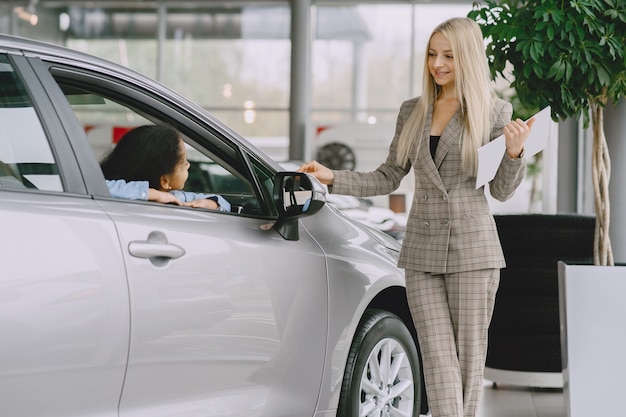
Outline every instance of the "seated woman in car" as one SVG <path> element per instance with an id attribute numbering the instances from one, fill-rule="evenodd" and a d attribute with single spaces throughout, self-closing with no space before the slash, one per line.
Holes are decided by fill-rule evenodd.
<path id="1" fill-rule="evenodd" d="M 126 133 L 111 152 L 100 162 L 111 196 L 117 198 L 136 200 L 146 200 L 230 212 L 231 208 L 230 203 L 220 195 L 188 192 L 182 190 L 188 177 L 189 164 L 185 144 L 179 132 L 169 126 L 148 125 L 138 127 Z"/>

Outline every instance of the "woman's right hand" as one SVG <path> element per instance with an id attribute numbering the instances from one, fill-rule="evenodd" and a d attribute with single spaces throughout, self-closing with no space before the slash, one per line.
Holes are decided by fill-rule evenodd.
<path id="1" fill-rule="evenodd" d="M 312 175 L 322 183 L 322 184 L 333 185 L 334 175 L 332 170 L 316 161 L 310 161 L 312 162 L 305 163 L 300 166 L 297 171 L 300 172 L 304 172 Z"/>

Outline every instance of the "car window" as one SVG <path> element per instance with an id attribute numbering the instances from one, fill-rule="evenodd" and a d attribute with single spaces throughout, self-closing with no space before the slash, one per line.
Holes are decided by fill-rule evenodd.
<path id="1" fill-rule="evenodd" d="M 60 178 L 58 166 L 41 123 L 24 86 L 11 64 L 7 56 L 0 54 L 0 189 L 35 189 L 51 191 L 63 191 L 63 186 Z"/>
<path id="2" fill-rule="evenodd" d="M 70 82 L 57 78 L 60 86 L 83 128 L 96 158 L 99 162 L 109 153 L 124 134 L 137 126 L 157 124 L 168 124 L 180 131 L 187 146 L 188 161 L 190 162 L 189 175 L 184 190 L 196 193 L 220 194 L 230 202 L 233 213 L 255 215 L 268 215 L 267 205 L 262 203 L 263 199 L 254 182 L 253 177 L 244 162 L 233 158 L 236 153 L 222 154 L 217 146 L 214 153 L 210 146 L 199 146 L 203 139 L 190 129 L 185 130 L 185 121 L 161 114 L 157 110 L 141 106 L 133 102 L 125 102 L 119 92 L 108 95 L 101 83 L 97 88 L 90 89 L 88 85 L 83 84 L 79 87 Z"/>

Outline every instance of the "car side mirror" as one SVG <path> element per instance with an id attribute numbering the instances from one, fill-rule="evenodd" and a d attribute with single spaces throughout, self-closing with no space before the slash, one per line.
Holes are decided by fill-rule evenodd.
<path id="1" fill-rule="evenodd" d="M 275 175 L 273 197 L 278 214 L 278 218 L 273 227 L 287 240 L 298 240 L 298 218 L 314 214 L 320 210 L 325 203 L 325 191 L 322 185 L 316 180 L 312 180 L 308 174 L 299 172 L 280 172 Z"/>

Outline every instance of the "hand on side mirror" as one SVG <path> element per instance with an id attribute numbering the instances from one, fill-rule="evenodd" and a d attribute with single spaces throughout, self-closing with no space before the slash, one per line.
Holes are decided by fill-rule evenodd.
<path id="1" fill-rule="evenodd" d="M 311 179 L 307 174 L 298 172 L 281 172 L 277 174 L 274 189 L 274 199 L 278 210 L 281 216 L 288 217 L 300 216 L 304 214 L 310 215 L 316 212 L 322 207 L 325 202 L 325 195 L 322 188 L 316 189 Z"/>
<path id="2" fill-rule="evenodd" d="M 298 172 L 278 172 L 275 178 L 273 198 L 279 215 L 274 227 L 278 230 L 281 235 L 287 239 L 292 240 L 297 240 L 298 236 L 297 231 L 297 218 L 314 214 L 325 204 L 325 192 L 323 186 L 316 181 L 311 179 L 306 173 Z"/>

